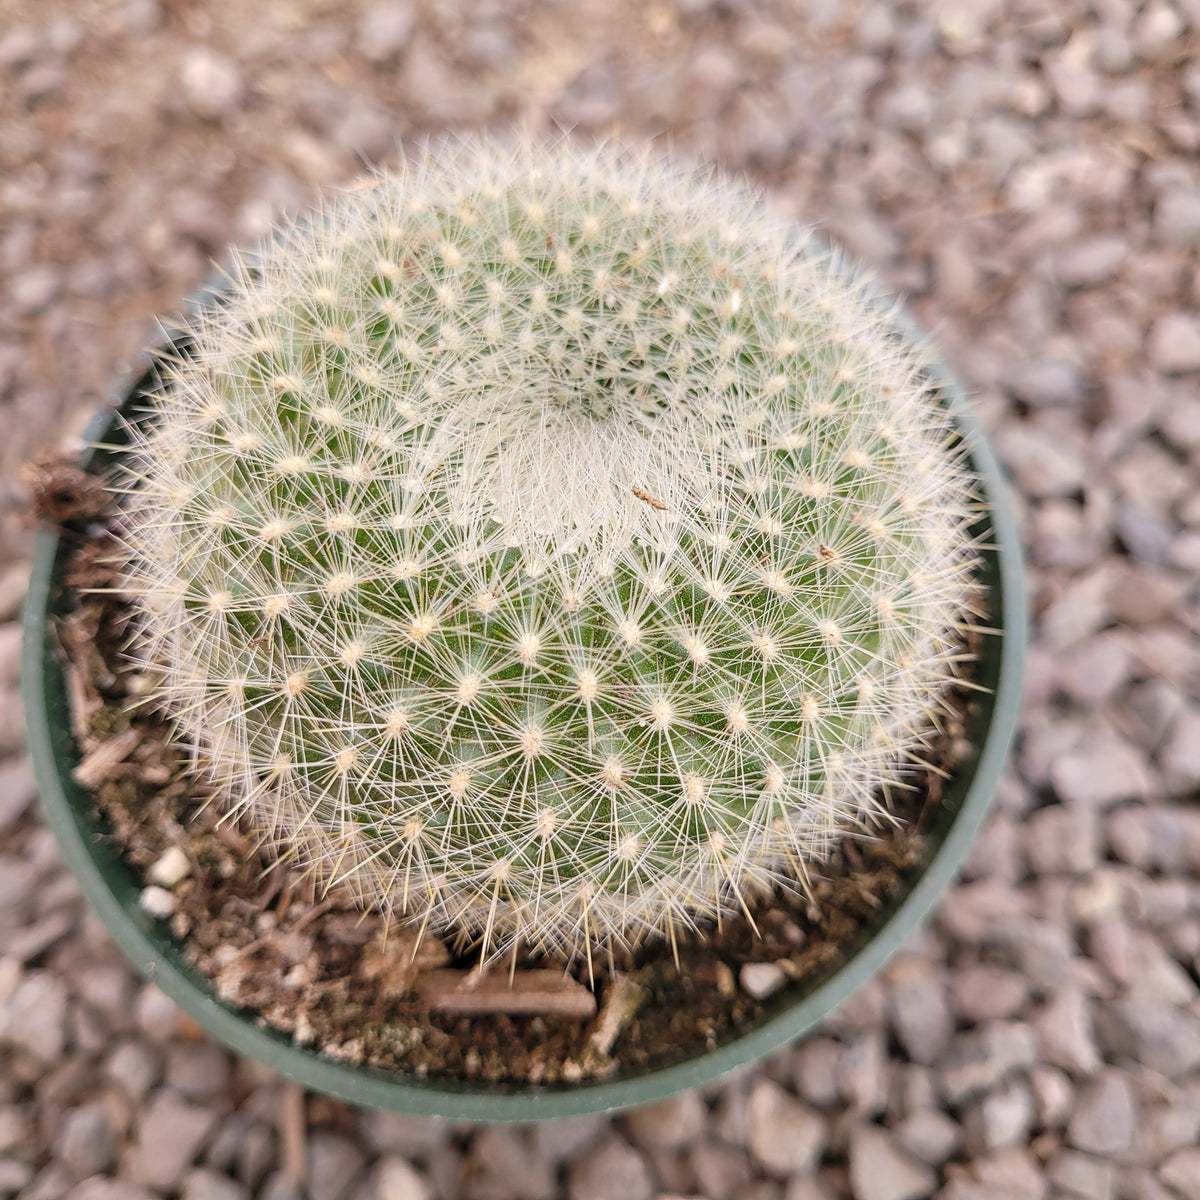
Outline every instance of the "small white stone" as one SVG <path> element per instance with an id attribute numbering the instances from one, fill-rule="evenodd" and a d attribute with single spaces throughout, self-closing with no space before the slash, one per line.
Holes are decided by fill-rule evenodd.
<path id="1" fill-rule="evenodd" d="M 238 65 L 223 54 L 203 46 L 194 46 L 187 50 L 179 67 L 178 78 L 185 101 L 194 113 L 201 118 L 216 120 L 229 115 L 241 104 L 244 93 L 244 85 Z"/>
<path id="2" fill-rule="evenodd" d="M 166 850 L 152 866 L 147 874 L 152 883 L 168 889 L 173 888 L 190 873 L 191 865 L 186 853 L 178 846 L 173 845 Z"/>
<path id="3" fill-rule="evenodd" d="M 742 990 L 756 1000 L 763 1000 L 777 992 L 786 982 L 786 974 L 782 966 L 775 962 L 749 963 L 743 965 L 739 974 L 739 982 Z"/>
<path id="4" fill-rule="evenodd" d="M 1157 319 L 1150 331 L 1147 341 L 1147 354 L 1153 367 L 1167 374 L 1185 373 L 1200 369 L 1200 321 L 1193 314 L 1182 311 L 1171 311 Z"/>
<path id="5" fill-rule="evenodd" d="M 169 918 L 175 912 L 175 900 L 173 894 L 165 888 L 160 886 L 150 886 L 143 889 L 139 895 L 139 904 L 145 912 L 157 919 L 163 920 Z"/>

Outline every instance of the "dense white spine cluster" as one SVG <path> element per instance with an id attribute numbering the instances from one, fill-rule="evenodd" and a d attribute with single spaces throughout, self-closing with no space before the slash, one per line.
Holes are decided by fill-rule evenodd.
<path id="1" fill-rule="evenodd" d="M 935 721 L 958 650 L 972 567 L 970 477 L 919 353 L 873 305 L 869 285 L 730 183 L 619 149 L 471 143 L 428 157 L 340 196 L 237 265 L 227 299 L 194 319 L 195 354 L 172 369 L 156 418 L 136 440 L 125 505 L 130 589 L 142 608 L 146 653 L 166 665 L 162 696 L 232 809 L 325 881 L 350 884 L 367 905 L 480 940 L 490 954 L 519 942 L 565 953 L 671 933 L 738 903 L 749 885 L 804 879 L 845 829 L 874 823 Z"/>

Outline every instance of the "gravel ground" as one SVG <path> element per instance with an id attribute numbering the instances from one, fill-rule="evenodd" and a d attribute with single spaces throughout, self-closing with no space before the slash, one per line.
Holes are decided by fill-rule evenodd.
<path id="1" fill-rule="evenodd" d="M 777 0 L 474 0 L 267 0 L 239 7 L 192 0 L 0 0 L 0 506 L 0 726 L 0 1195 L 42 1200 L 285 1200 L 307 1194 L 317 1200 L 645 1200 L 665 1194 L 728 1200 L 1198 1200 L 1200 1192 L 1200 642 L 1196 639 L 1200 543 L 1200 268 L 1200 0 Z M 624 1117 L 525 1130 L 458 1128 L 356 1110 L 294 1090 L 209 1043 L 154 990 L 135 981 L 81 901 L 37 815 L 15 700 L 18 602 L 30 534 L 18 517 L 20 461 L 99 398 L 160 314 L 175 307 L 229 241 L 252 241 L 272 218 L 424 132 L 512 123 L 660 136 L 762 180 L 780 209 L 816 221 L 906 293 L 972 388 L 1019 492 L 1038 617 L 1021 748 L 962 882 L 898 960 L 811 1038 L 719 1087 Z"/>

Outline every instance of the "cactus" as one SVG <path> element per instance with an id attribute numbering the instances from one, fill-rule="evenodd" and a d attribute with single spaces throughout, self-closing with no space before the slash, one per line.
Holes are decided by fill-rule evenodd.
<path id="1" fill-rule="evenodd" d="M 463 143 L 351 188 L 235 264 L 225 299 L 191 319 L 194 353 L 174 365 L 122 483 L 128 586 L 141 611 L 143 654 L 163 666 L 162 698 L 231 812 L 326 884 L 347 884 L 362 904 L 481 944 L 485 959 L 517 944 L 568 955 L 690 929 L 777 882 L 802 887 L 845 831 L 876 827 L 943 709 L 972 595 L 971 477 L 922 355 L 872 299 L 871 285 L 732 182 L 609 145 L 584 151 L 564 141 L 551 146 Z"/>

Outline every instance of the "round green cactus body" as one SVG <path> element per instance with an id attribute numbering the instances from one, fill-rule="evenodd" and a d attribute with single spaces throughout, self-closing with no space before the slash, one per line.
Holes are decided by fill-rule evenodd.
<path id="1" fill-rule="evenodd" d="M 126 510 L 130 587 L 143 609 L 147 653 L 165 665 L 163 696 L 219 790 L 248 823 L 326 881 L 350 884 L 365 903 L 504 950 L 517 942 L 564 953 L 676 931 L 740 902 L 748 887 L 804 878 L 845 830 L 874 823 L 938 712 L 956 654 L 971 570 L 969 477 L 920 355 L 873 306 L 867 285 L 733 184 L 609 147 L 587 151 L 469 144 L 365 183 L 285 231 L 237 268 L 227 300 L 194 320 L 195 354 L 173 369 L 154 427 L 136 445 Z"/>

